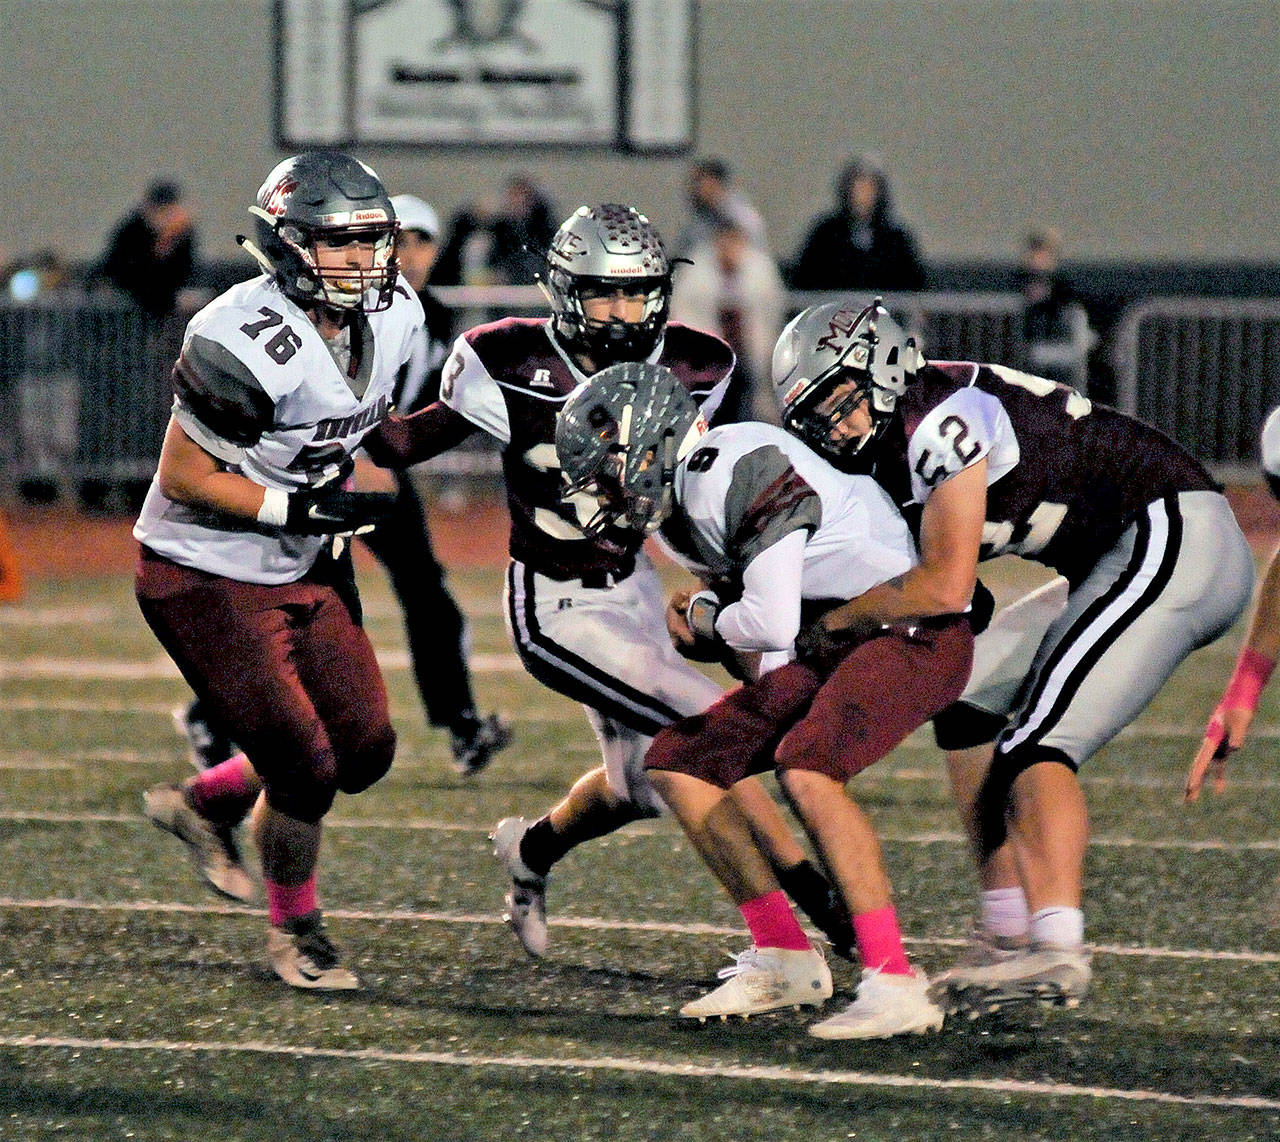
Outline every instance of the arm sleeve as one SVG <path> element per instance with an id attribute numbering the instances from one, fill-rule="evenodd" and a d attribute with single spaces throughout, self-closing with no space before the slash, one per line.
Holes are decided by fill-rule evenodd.
<path id="1" fill-rule="evenodd" d="M 469 437 L 477 429 L 473 423 L 439 400 L 408 417 L 388 416 L 363 439 L 363 446 L 371 459 L 382 467 L 399 468 L 425 461 L 450 449 Z"/>
<path id="2" fill-rule="evenodd" d="M 756 556 L 743 570 L 743 593 L 740 600 L 725 607 L 716 619 L 716 631 L 728 646 L 739 650 L 762 651 L 785 650 L 792 645 L 800 629 L 803 556 L 808 537 L 806 531 L 792 531 Z"/>

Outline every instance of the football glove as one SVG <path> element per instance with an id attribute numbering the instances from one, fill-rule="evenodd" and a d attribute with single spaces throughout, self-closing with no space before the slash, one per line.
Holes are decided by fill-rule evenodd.
<path id="1" fill-rule="evenodd" d="M 290 494 L 284 531 L 312 535 L 359 535 L 367 533 L 390 517 L 397 499 L 393 492 L 357 492 L 323 487 L 297 491 Z"/>

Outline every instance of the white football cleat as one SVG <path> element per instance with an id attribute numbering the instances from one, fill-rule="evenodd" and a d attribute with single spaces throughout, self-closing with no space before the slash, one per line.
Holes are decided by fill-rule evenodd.
<path id="1" fill-rule="evenodd" d="M 966 945 L 960 956 L 952 966 L 932 977 L 930 983 L 930 997 L 949 1011 L 952 985 L 967 978 L 975 970 L 988 968 L 1005 962 L 1027 951 L 1029 944 L 1027 935 L 1007 937 L 994 934 L 979 923 L 972 928 Z"/>
<path id="2" fill-rule="evenodd" d="M 540 958 L 545 954 L 548 940 L 545 897 L 547 877 L 536 874 L 526 865 L 520 855 L 520 841 L 531 825 L 523 817 L 510 817 L 500 820 L 490 835 L 494 854 L 503 866 L 511 880 L 511 889 L 504 898 L 506 909 L 502 918 L 512 929 L 527 953 L 534 958 Z"/>
<path id="3" fill-rule="evenodd" d="M 885 973 L 878 969 L 864 969 L 854 1000 L 845 1010 L 808 1028 L 809 1034 L 819 1039 L 832 1040 L 885 1038 L 906 1034 L 921 1034 L 941 1030 L 945 1017 L 944 1009 L 929 998 L 929 983 L 924 973 L 917 968 L 907 975 Z"/>
<path id="4" fill-rule="evenodd" d="M 1011 957 L 990 965 L 955 970 L 949 982 L 950 1006 L 972 1018 L 993 1014 L 1005 1009 L 1034 1003 L 1071 1008 L 1078 1007 L 1091 982 L 1091 955 L 1083 945 L 1062 945 L 1033 941 L 1026 949 Z"/>
<path id="5" fill-rule="evenodd" d="M 820 951 L 813 948 L 797 950 L 752 947 L 738 954 L 734 964 L 719 971 L 717 976 L 728 981 L 705 995 L 684 1005 L 679 1013 L 682 1017 L 704 1019 L 712 1017 L 748 1016 L 788 1007 L 819 1006 L 834 993 L 831 973 Z"/>
<path id="6" fill-rule="evenodd" d="M 145 813 L 154 825 L 184 841 L 193 861 L 208 884 L 221 895 L 246 903 L 256 899 L 257 889 L 243 864 L 230 826 L 218 826 L 201 816 L 188 805 L 182 787 L 172 784 L 160 784 L 146 791 L 144 795 Z"/>
<path id="7" fill-rule="evenodd" d="M 314 990 L 351 990 L 359 988 L 360 982 L 356 974 L 341 963 L 338 951 L 325 931 L 320 911 L 317 909 L 303 916 L 288 920 L 283 927 L 270 926 L 268 934 L 268 953 L 272 969 L 284 982 L 296 988 Z"/>

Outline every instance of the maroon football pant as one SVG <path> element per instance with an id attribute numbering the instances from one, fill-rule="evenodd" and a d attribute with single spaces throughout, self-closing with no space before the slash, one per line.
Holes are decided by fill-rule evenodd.
<path id="1" fill-rule="evenodd" d="M 246 583 L 178 565 L 143 548 L 138 567 L 135 590 L 143 616 L 188 683 L 247 754 L 265 785 L 269 803 L 278 811 L 302 820 L 317 821 L 327 812 L 337 791 L 357 794 L 387 773 L 394 755 L 395 735 L 390 723 L 385 686 L 370 641 L 331 585 L 306 577 L 294 583 L 274 586 Z"/>
<path id="2" fill-rule="evenodd" d="M 958 619 L 911 633 L 889 632 L 859 644 L 826 674 L 808 663 L 791 662 L 725 695 L 704 713 L 683 719 L 659 731 L 646 756 L 646 768 L 684 773 L 726 789 L 746 776 L 772 769 L 802 769 L 823 773 L 843 783 L 896 747 L 906 736 L 960 696 L 972 666 L 973 636 L 967 620 Z"/>

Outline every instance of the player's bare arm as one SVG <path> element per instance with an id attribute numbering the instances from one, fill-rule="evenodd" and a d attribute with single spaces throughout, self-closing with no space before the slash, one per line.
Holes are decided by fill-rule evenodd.
<path id="1" fill-rule="evenodd" d="M 262 508 L 266 489 L 248 478 L 227 470 L 223 464 L 194 441 L 175 420 L 171 419 L 163 442 L 157 475 L 160 490 L 169 499 L 175 502 L 214 510 L 247 519 L 256 519 Z"/>
<path id="2" fill-rule="evenodd" d="M 1192 802 L 1198 799 L 1206 774 L 1211 774 L 1213 791 L 1222 793 L 1226 784 L 1226 762 L 1229 755 L 1244 745 L 1256 712 L 1261 690 L 1266 684 L 1280 654 L 1280 550 L 1276 551 L 1268 564 L 1255 603 L 1253 616 L 1233 674 L 1206 728 L 1202 742 L 1188 772 L 1184 792 L 1185 801 Z"/>
<path id="3" fill-rule="evenodd" d="M 941 484 L 928 498 L 922 512 L 919 546 L 920 563 L 905 574 L 895 576 L 860 596 L 826 613 L 820 621 L 829 630 L 858 630 L 870 624 L 901 619 L 963 612 L 973 596 L 986 509 L 986 461 L 985 457 Z"/>

